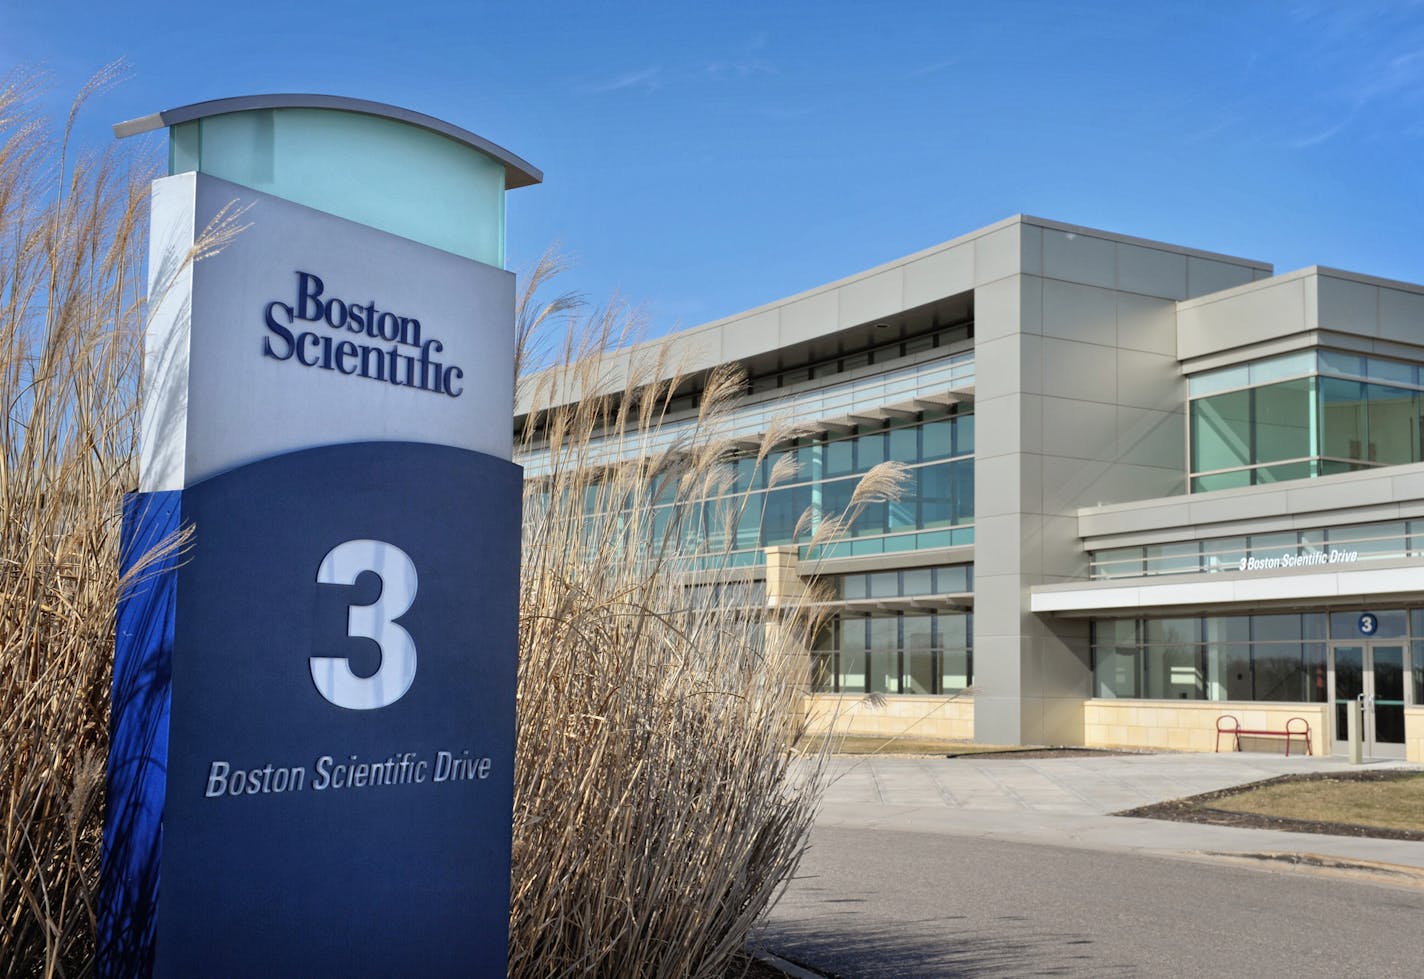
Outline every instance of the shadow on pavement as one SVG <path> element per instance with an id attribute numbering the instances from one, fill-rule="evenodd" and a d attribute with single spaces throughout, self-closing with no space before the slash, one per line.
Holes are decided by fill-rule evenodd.
<path id="1" fill-rule="evenodd" d="M 773 921 L 766 923 L 754 938 L 758 947 L 824 975 L 847 979 L 941 979 L 947 977 L 1018 976 L 1140 976 L 1136 966 L 1097 961 L 1090 938 L 1074 934 L 1023 936 L 1010 940 L 983 939 L 970 934 L 955 934 L 963 916 L 946 916 L 917 922 L 903 921 L 894 936 L 863 927 L 855 910 L 849 909 L 837 916 L 824 915 L 816 922 Z"/>

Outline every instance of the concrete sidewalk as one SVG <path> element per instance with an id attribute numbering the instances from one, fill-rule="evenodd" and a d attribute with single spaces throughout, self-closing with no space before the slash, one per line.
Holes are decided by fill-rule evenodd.
<path id="1" fill-rule="evenodd" d="M 1352 767 L 1343 758 L 1287 757 L 1247 753 L 1215 754 L 1093 755 L 1066 758 L 1008 759 L 881 757 L 839 757 L 831 760 L 831 780 L 817 823 L 817 827 L 894 829 L 1107 850 L 1122 850 L 1170 855 L 1217 854 L 1301 854 L 1341 861 L 1393 865 L 1424 870 L 1424 843 L 1285 832 L 1110 816 L 1114 812 L 1286 774 L 1394 768 L 1418 769 L 1401 762 L 1378 762 Z"/>

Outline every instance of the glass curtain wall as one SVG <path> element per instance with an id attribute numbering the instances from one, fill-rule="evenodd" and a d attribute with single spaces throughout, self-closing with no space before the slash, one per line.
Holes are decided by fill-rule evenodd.
<path id="1" fill-rule="evenodd" d="M 1163 619 L 1095 621 L 1092 632 L 1096 697 L 1180 700 L 1298 702 L 1323 703 L 1326 699 L 1326 615 L 1304 614 L 1190 617 Z"/>
<path id="2" fill-rule="evenodd" d="M 814 692 L 913 694 L 955 694 L 972 684 L 972 613 L 907 613 L 842 614 L 822 629 L 812 648 L 812 688 Z"/>
<path id="3" fill-rule="evenodd" d="M 895 461 L 908 467 L 907 481 L 899 500 L 866 505 L 843 535 L 843 545 L 804 550 L 803 556 L 826 557 L 847 553 L 884 552 L 971 542 L 974 507 L 974 414 L 965 412 L 902 422 L 840 438 L 802 439 L 768 454 L 760 463 L 752 456 L 731 461 L 723 490 L 703 500 L 677 501 L 678 480 L 667 479 L 652 506 L 652 537 L 660 542 L 671 527 L 684 553 L 710 552 L 709 565 L 737 567 L 763 563 L 762 548 L 779 545 L 806 545 L 818 527 L 818 515 L 835 516 L 845 511 L 862 476 L 880 462 Z M 590 502 L 589 513 L 593 517 L 598 504 Z M 801 519 L 810 508 L 812 520 Z"/>
<path id="4" fill-rule="evenodd" d="M 1419 365 L 1329 350 L 1312 350 L 1192 376 L 1190 383 L 1190 449 L 1191 487 L 1194 492 L 1312 477 L 1378 466 L 1424 461 L 1420 419 L 1424 409 L 1424 373 Z"/>

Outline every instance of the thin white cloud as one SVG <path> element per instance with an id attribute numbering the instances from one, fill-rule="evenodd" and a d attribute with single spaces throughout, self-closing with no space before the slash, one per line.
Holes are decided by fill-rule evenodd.
<path id="1" fill-rule="evenodd" d="M 907 78 L 916 78 L 923 77 L 943 71 L 957 64 L 959 59 L 951 59 L 917 67 L 909 71 L 905 76 Z"/>
<path id="2" fill-rule="evenodd" d="M 593 94 L 599 94 L 636 89 L 649 93 L 657 91 L 662 85 L 662 66 L 655 66 L 636 71 L 625 73 L 603 82 L 590 86 L 587 90 Z"/>
<path id="3" fill-rule="evenodd" d="M 1344 129 L 1349 121 L 1348 117 L 1333 125 L 1300 138 L 1295 139 L 1290 142 L 1291 147 L 1297 149 L 1305 149 L 1325 143 L 1332 139 Z"/>

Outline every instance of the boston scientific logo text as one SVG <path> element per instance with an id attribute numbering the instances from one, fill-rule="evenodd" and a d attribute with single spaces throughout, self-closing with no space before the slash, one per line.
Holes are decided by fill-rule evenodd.
<path id="1" fill-rule="evenodd" d="M 442 364 L 433 357 L 445 350 L 442 342 L 434 337 L 422 338 L 422 324 L 416 318 L 378 309 L 373 300 L 362 305 L 337 298 L 324 298 L 324 281 L 310 272 L 296 271 L 297 283 L 295 299 L 291 305 L 275 299 L 265 306 L 265 323 L 270 335 L 263 340 L 263 355 L 281 361 L 293 360 L 302 365 L 458 398 L 463 392 L 463 370 L 458 366 Z M 308 330 L 298 324 L 322 324 L 318 329 Z"/>

